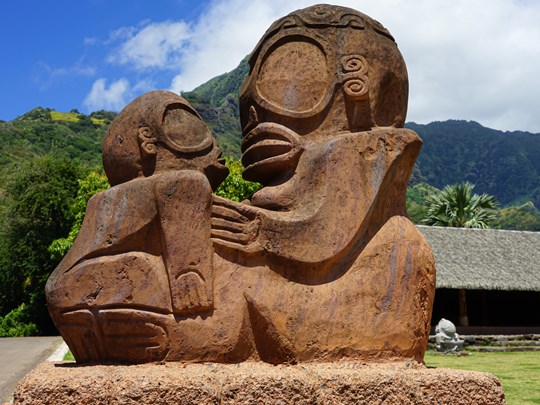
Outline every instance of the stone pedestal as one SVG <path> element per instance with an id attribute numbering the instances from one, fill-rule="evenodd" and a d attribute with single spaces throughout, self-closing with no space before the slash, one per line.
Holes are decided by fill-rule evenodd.
<path id="1" fill-rule="evenodd" d="M 81 403 L 104 404 L 245 404 L 340 404 L 411 404 L 426 403 L 449 404 L 505 404 L 503 391 L 498 380 L 492 374 L 446 369 L 429 369 L 414 363 L 365 364 L 361 363 L 327 363 L 272 366 L 264 363 L 218 364 L 186 364 L 174 363 L 127 366 L 123 365 L 101 365 L 83 366 L 65 362 L 61 363 L 42 363 L 19 383 L 14 398 L 14 404 L 68 404 Z"/>

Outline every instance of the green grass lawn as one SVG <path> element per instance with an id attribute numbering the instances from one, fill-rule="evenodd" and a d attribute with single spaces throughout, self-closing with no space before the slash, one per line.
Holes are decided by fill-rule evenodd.
<path id="1" fill-rule="evenodd" d="M 72 355 L 71 351 L 68 351 L 64 357 L 63 361 L 75 361 L 73 354 Z"/>
<path id="2" fill-rule="evenodd" d="M 425 358 L 425 362 L 428 367 L 447 368 L 480 371 L 488 372 L 494 374 L 500 381 L 504 390 L 508 405 L 534 404 L 540 404 L 540 352 L 514 352 L 492 353 L 471 353 L 467 356 L 447 356 L 431 352 L 427 352 Z"/>

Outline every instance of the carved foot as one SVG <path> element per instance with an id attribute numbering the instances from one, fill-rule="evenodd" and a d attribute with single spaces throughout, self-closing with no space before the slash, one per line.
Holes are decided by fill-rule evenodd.
<path id="1" fill-rule="evenodd" d="M 161 361 L 165 359 L 170 349 L 169 331 L 174 321 L 173 315 L 163 315 L 145 311 L 130 309 L 111 309 L 98 311 L 82 310 L 73 311 L 63 314 L 58 328 L 73 354 L 77 362 L 104 361 L 117 361 L 135 363 Z"/>

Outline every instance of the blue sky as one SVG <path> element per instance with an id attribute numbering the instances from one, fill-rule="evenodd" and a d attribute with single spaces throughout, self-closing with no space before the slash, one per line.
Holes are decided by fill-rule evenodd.
<path id="1" fill-rule="evenodd" d="M 89 111 L 84 101 L 96 80 L 103 78 L 111 84 L 122 78 L 136 82 L 142 78 L 158 87 L 168 88 L 175 71 L 169 70 L 161 71 L 157 69 L 141 73 L 137 69 L 107 60 L 122 42 L 122 28 L 127 36 L 130 28 L 136 29 L 152 23 L 177 20 L 192 21 L 197 19 L 206 6 L 205 2 L 183 0 L 165 0 L 157 2 L 134 0 L 43 1 L 9 0 L 2 3 L 2 22 L 0 26 L 0 47 L 3 61 L 0 66 L 0 86 L 3 100 L 0 104 L 0 119 L 10 120 L 37 106 L 53 108 L 66 112 L 73 108 Z M 115 31 L 119 37 L 113 38 Z"/>
<path id="2" fill-rule="evenodd" d="M 142 92 L 154 89 L 189 90 L 217 75 L 234 69 L 243 57 L 248 54 L 271 22 L 291 11 L 315 3 L 307 0 L 163 0 L 155 1 L 129 0 L 44 1 L 8 0 L 3 2 L 0 29 L 0 47 L 2 58 L 0 65 L 0 119 L 10 120 L 38 106 L 68 111 L 74 108 L 86 113 L 100 109 L 118 110 Z M 474 120 L 493 128 L 505 130 L 525 130 L 540 133 L 540 6 L 538 0 L 341 0 L 339 4 L 355 8 L 382 22 L 395 37 L 407 63 L 410 82 L 409 121 L 427 123 L 435 120 L 458 119 Z"/>

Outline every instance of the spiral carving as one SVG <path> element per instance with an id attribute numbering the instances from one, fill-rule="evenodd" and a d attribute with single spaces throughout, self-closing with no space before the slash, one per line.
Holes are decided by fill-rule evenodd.
<path id="1" fill-rule="evenodd" d="M 353 99 L 356 100 L 364 99 L 368 95 L 369 87 L 369 82 L 366 76 L 363 78 L 351 79 L 344 84 L 344 90 L 347 95 L 348 96 Z"/>
<path id="2" fill-rule="evenodd" d="M 350 55 L 342 57 L 342 68 L 345 73 L 353 72 L 357 72 L 360 74 L 366 74 L 368 69 L 368 65 L 366 60 L 363 56 L 359 55 Z"/>
<path id="3" fill-rule="evenodd" d="M 157 139 L 152 135 L 151 130 L 147 127 L 140 127 L 139 130 L 139 140 L 143 151 L 148 154 L 156 154 L 156 148 L 155 143 Z"/>
<path id="4" fill-rule="evenodd" d="M 346 95 L 355 101 L 366 99 L 369 91 L 369 80 L 367 75 L 368 71 L 368 64 L 366 59 L 360 55 L 347 55 L 341 58 L 343 74 L 343 89 Z"/>

